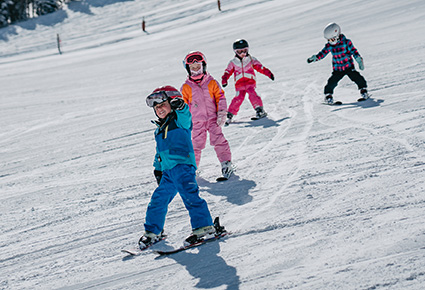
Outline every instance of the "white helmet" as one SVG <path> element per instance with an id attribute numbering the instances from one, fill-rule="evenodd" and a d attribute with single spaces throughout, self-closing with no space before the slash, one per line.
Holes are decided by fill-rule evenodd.
<path id="1" fill-rule="evenodd" d="M 324 38 L 328 40 L 329 43 L 333 45 L 337 43 L 339 40 L 339 35 L 341 34 L 341 30 L 339 25 L 335 23 L 330 23 L 325 27 L 324 32 Z"/>

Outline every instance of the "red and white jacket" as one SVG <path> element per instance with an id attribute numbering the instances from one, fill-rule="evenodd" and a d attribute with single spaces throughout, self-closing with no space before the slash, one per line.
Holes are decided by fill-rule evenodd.
<path id="1" fill-rule="evenodd" d="M 269 79 L 272 75 L 272 72 L 268 68 L 264 67 L 260 61 L 251 55 L 248 55 L 242 59 L 236 56 L 230 61 L 222 77 L 222 85 L 224 86 L 227 84 L 228 80 L 232 74 L 234 74 L 235 86 L 236 89 L 244 87 L 248 85 L 256 85 L 256 79 L 255 70 L 269 77 Z"/>

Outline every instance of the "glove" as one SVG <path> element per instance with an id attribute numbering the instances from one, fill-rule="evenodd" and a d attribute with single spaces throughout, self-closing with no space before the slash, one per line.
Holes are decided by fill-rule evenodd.
<path id="1" fill-rule="evenodd" d="M 364 65 L 362 57 L 358 56 L 356 57 L 355 58 L 355 59 L 357 62 L 359 66 L 360 71 L 361 70 L 364 70 Z"/>
<path id="2" fill-rule="evenodd" d="M 315 62 L 318 61 L 317 57 L 318 56 L 315 55 L 311 56 L 311 57 L 307 59 L 307 63 Z"/>
<path id="3" fill-rule="evenodd" d="M 222 83 L 222 86 L 225 87 L 229 84 L 226 83 Z"/>
<path id="4" fill-rule="evenodd" d="M 154 170 L 154 175 L 158 184 L 159 185 L 162 178 L 162 171 L 156 170 Z"/>
<path id="5" fill-rule="evenodd" d="M 182 110 L 184 108 L 185 104 L 184 100 L 182 98 L 176 97 L 178 98 L 174 98 L 170 101 L 170 105 L 173 110 Z"/>
<path id="6" fill-rule="evenodd" d="M 218 111 L 217 114 L 217 125 L 221 127 L 222 126 L 223 126 L 226 120 L 227 113 L 225 112 L 227 111 Z"/>
<path id="7" fill-rule="evenodd" d="M 271 73 L 270 78 L 273 82 L 275 78 L 274 77 L 273 73 Z"/>

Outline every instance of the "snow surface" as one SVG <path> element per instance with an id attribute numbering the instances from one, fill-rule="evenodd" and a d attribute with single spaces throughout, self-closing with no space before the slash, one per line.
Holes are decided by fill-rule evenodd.
<path id="1" fill-rule="evenodd" d="M 65 10 L 0 29 L 0 228 L 0 289 L 425 289 L 425 1 L 271 0 L 222 0 L 222 13 L 217 10 L 216 0 L 151 0 L 145 1 L 117 0 L 72 2 Z M 144 215 L 151 194 L 156 186 L 152 171 L 154 148 L 152 110 L 145 105 L 145 97 L 156 87 L 167 84 L 180 87 L 187 76 L 181 62 L 187 51 L 200 50 L 207 56 L 209 72 L 219 80 L 233 54 L 231 46 L 236 38 L 247 38 L 253 54 L 273 71 L 277 80 L 273 82 L 259 73 L 258 88 L 270 117 L 256 122 L 249 119 L 255 113 L 246 99 L 235 122 L 223 130 L 230 143 L 237 175 L 226 183 L 215 183 L 221 169 L 211 145 L 204 150 L 199 181 L 202 197 L 206 199 L 211 210 L 233 234 L 229 238 L 162 259 L 150 252 L 134 258 L 125 257 L 119 250 L 135 245 L 143 230 Z M 358 88 L 346 77 L 335 90 L 335 97 L 344 103 L 340 108 L 322 105 L 323 87 L 331 72 L 331 57 L 309 65 L 305 60 L 324 46 L 323 29 L 331 21 L 338 22 L 364 58 L 365 70 L 361 72 L 367 80 L 373 99 L 357 104 Z M 170 206 L 166 223 L 167 241 L 156 247 L 162 249 L 177 247 L 190 232 L 188 214 L 177 196 Z M 225 90 L 229 104 L 234 95 L 233 80 Z M 59 56 L 56 46 L 56 33 L 61 37 L 63 54 Z M 146 18 L 147 34 L 141 31 L 141 17 Z"/>

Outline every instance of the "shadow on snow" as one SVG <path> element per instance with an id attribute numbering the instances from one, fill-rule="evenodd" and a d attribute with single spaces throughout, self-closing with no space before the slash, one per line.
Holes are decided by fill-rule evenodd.
<path id="1" fill-rule="evenodd" d="M 220 251 L 220 241 L 209 243 L 196 248 L 199 252 L 193 252 L 193 250 L 181 252 L 179 253 L 167 256 L 160 256 L 155 259 L 161 259 L 168 258 L 172 259 L 182 266 L 184 266 L 188 273 L 195 279 L 199 279 L 198 283 L 194 286 L 197 288 L 206 289 L 210 289 L 226 285 L 226 289 L 233 290 L 239 290 L 240 280 L 235 267 L 229 266 L 223 258 L 218 255 Z"/>
<path id="2" fill-rule="evenodd" d="M 205 190 L 209 193 L 216 196 L 222 196 L 226 197 L 228 202 L 237 205 L 242 205 L 248 203 L 252 201 L 252 196 L 249 195 L 249 190 L 255 188 L 256 184 L 253 180 L 241 180 L 240 177 L 234 174 L 228 181 L 222 182 L 211 182 L 200 177 L 197 178 L 198 185 L 201 187 L 201 190 Z"/>

